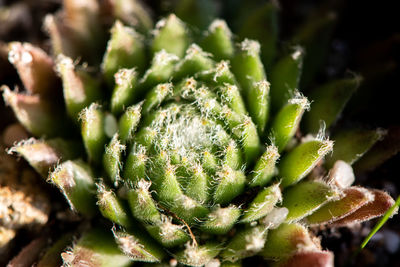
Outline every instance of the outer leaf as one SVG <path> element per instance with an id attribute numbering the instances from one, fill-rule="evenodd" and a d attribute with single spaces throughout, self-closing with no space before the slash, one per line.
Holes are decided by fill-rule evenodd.
<path id="1" fill-rule="evenodd" d="M 204 222 L 201 226 L 201 230 L 205 232 L 217 235 L 222 235 L 227 233 L 234 225 L 237 221 L 241 214 L 241 212 L 239 208 L 233 205 L 231 205 L 225 208 L 222 208 L 218 206 L 209 214 Z"/>
<path id="2" fill-rule="evenodd" d="M 356 223 L 363 222 L 383 215 L 388 209 L 394 205 L 394 200 L 386 193 L 380 190 L 371 190 L 374 196 L 374 200 L 371 202 L 361 207 L 361 208 L 347 216 L 341 219 L 334 222 L 332 226 L 345 226 L 350 225 Z"/>
<path id="3" fill-rule="evenodd" d="M 217 244 L 212 242 L 208 242 L 207 244 L 200 246 L 196 244 L 191 244 L 187 243 L 185 250 L 177 253 L 176 257 L 179 262 L 191 266 L 202 266 L 206 264 L 215 258 L 219 254 L 220 250 Z"/>
<path id="4" fill-rule="evenodd" d="M 372 194 L 366 189 L 359 187 L 351 187 L 343 190 L 344 197 L 339 200 L 328 203 L 320 208 L 312 214 L 307 217 L 306 219 L 309 224 L 324 224 L 331 223 L 344 217 L 350 214 L 370 202 L 374 200 L 374 195 Z"/>
<path id="5" fill-rule="evenodd" d="M 400 127 L 393 127 L 388 129 L 388 134 L 385 136 L 383 141 L 377 143 L 359 160 L 355 163 L 354 167 L 356 172 L 360 173 L 373 170 L 379 166 L 384 162 L 389 159 L 393 156 L 400 152 Z"/>
<path id="6" fill-rule="evenodd" d="M 312 250 L 310 251 L 300 251 L 295 254 L 286 261 L 278 266 L 283 267 L 311 267 L 309 266 L 318 267 L 333 267 L 334 265 L 334 257 L 333 253 L 329 251 Z"/>
<path id="7" fill-rule="evenodd" d="M 202 48 L 206 51 L 211 53 L 214 57 L 215 61 L 216 60 L 228 59 L 232 57 L 234 52 L 234 48 L 232 40 L 232 34 L 225 21 L 217 19 L 212 22 L 209 27 L 204 38 L 201 43 Z"/>
<path id="8" fill-rule="evenodd" d="M 287 222 L 297 221 L 309 215 L 326 203 L 331 200 L 338 197 L 338 192 L 326 184 L 322 182 L 318 181 L 303 181 L 295 186 L 291 187 L 284 191 L 283 196 L 283 201 L 282 206 L 288 208 L 289 213 L 286 219 Z"/>
<path id="9" fill-rule="evenodd" d="M 275 111 L 279 110 L 282 106 L 286 104 L 289 99 L 294 96 L 295 92 L 299 89 L 299 84 L 301 75 L 302 65 L 304 55 L 304 51 L 299 47 L 295 47 L 293 52 L 285 56 L 278 61 L 272 69 L 270 77 L 271 87 L 271 100 L 272 110 Z"/>
<path id="10" fill-rule="evenodd" d="M 122 200 L 118 198 L 112 190 L 108 188 L 102 183 L 97 184 L 97 200 L 98 198 L 97 204 L 100 211 L 103 216 L 113 222 L 117 224 L 127 228 L 131 226 L 131 218 L 128 212 L 127 206 L 125 204 Z"/>
<path id="11" fill-rule="evenodd" d="M 36 47 L 28 43 L 11 42 L 9 46 L 9 53 L 8 60 L 14 65 L 18 72 L 19 76 L 23 83 L 26 90 L 33 94 L 39 94 L 43 96 L 56 96 L 60 93 L 56 89 L 58 86 L 58 80 L 54 70 L 54 63 L 51 57 L 38 47 Z"/>
<path id="12" fill-rule="evenodd" d="M 12 91 L 6 86 L 2 86 L 3 96 L 6 104 L 10 105 L 19 122 L 31 133 L 35 136 L 39 137 L 44 136 L 52 137 L 57 136 L 67 136 L 69 132 L 64 130 L 70 126 L 65 117 L 54 103 L 42 98 L 38 95 L 26 95 L 17 93 Z"/>
<path id="13" fill-rule="evenodd" d="M 182 21 L 173 14 L 172 14 L 160 21 L 156 24 L 156 28 L 154 34 L 155 35 L 152 44 L 152 49 L 153 53 L 155 53 L 164 50 L 168 53 L 174 54 L 179 57 L 183 57 L 186 50 L 189 45 L 189 38 L 188 33 L 186 27 Z"/>
<path id="14" fill-rule="evenodd" d="M 108 266 L 123 267 L 132 265 L 132 260 L 121 252 L 112 237 L 111 233 L 100 228 L 96 228 L 85 232 L 83 235 L 73 247 L 71 251 L 68 251 L 62 254 L 63 262 L 69 266 L 81 266 L 84 264 L 91 266 L 107 267 Z"/>
<path id="15" fill-rule="evenodd" d="M 259 226 L 251 227 L 238 232 L 234 236 L 227 245 L 227 246 L 221 253 L 220 257 L 225 261 L 235 262 L 244 258 L 252 256 L 260 252 L 263 248 L 267 238 L 268 229 L 261 225 Z"/>
<path id="16" fill-rule="evenodd" d="M 387 133 L 381 129 L 371 130 L 355 129 L 351 129 L 338 132 L 333 136 L 333 140 L 335 140 L 335 148 L 332 154 L 327 157 L 326 162 L 326 166 L 331 167 L 338 160 L 342 160 L 346 162 L 351 165 L 354 163 L 365 153 L 379 140 Z"/>
<path id="17" fill-rule="evenodd" d="M 302 25 L 294 36 L 292 41 L 294 45 L 300 44 L 305 50 L 306 54 L 303 65 L 303 74 L 301 80 L 301 88 L 305 88 L 310 84 L 326 58 L 332 32 L 334 28 L 336 20 L 336 14 L 332 12 L 325 12 L 317 9 L 311 17 Z"/>
<path id="18" fill-rule="evenodd" d="M 245 211 L 241 221 L 246 223 L 254 221 L 259 219 L 269 214 L 277 203 L 282 200 L 281 190 L 280 192 L 279 184 L 277 183 L 260 191 Z"/>
<path id="19" fill-rule="evenodd" d="M 301 144 L 296 147 L 291 151 L 283 157 L 278 167 L 280 171 L 279 175 L 283 178 L 281 184 L 284 188 L 285 187 L 296 183 L 305 177 L 326 154 L 331 151 L 333 146 L 333 142 L 329 140 L 313 140 Z"/>
<path id="20" fill-rule="evenodd" d="M 357 76 L 356 77 L 330 82 L 318 88 L 316 88 L 310 93 L 309 97 L 313 102 L 311 111 L 305 116 L 305 127 L 308 132 L 314 133 L 318 132 L 320 125 L 320 121 L 324 121 L 327 128 L 329 128 L 337 119 L 352 95 L 359 86 L 361 81 L 361 77 Z"/>
<path id="21" fill-rule="evenodd" d="M 110 86 L 114 81 L 114 75 L 120 68 L 130 68 L 135 67 L 139 73 L 143 73 L 146 65 L 146 54 L 144 42 L 144 38 L 132 28 L 123 26 L 123 24 L 117 20 L 111 30 L 111 37 L 108 43 L 106 52 L 103 59 L 102 67 L 106 80 Z"/>
<path id="22" fill-rule="evenodd" d="M 58 138 L 46 140 L 37 140 L 32 138 L 27 140 L 23 140 L 9 150 L 9 152 L 16 152 L 22 155 L 37 172 L 43 176 L 41 177 L 47 178 L 49 171 L 54 167 L 60 162 L 67 160 L 74 159 L 80 156 L 81 152 L 79 143 L 74 141 L 68 141 Z"/>
<path id="23" fill-rule="evenodd" d="M 268 240 L 265 245 L 263 249 L 260 253 L 260 255 L 267 259 L 284 259 L 289 257 L 295 252 L 299 250 L 308 249 L 317 247 L 307 229 L 303 226 L 297 223 L 293 224 L 287 224 L 285 223 L 280 225 L 277 229 L 270 230 L 268 234 Z"/>
<path id="24" fill-rule="evenodd" d="M 81 110 L 87 107 L 92 103 L 101 99 L 103 95 L 102 94 L 99 82 L 95 78 L 91 77 L 87 71 L 83 69 L 77 69 L 74 64 L 72 59 L 61 54 L 57 58 L 57 71 L 62 79 L 63 85 L 63 93 L 67 111 L 68 115 L 75 121 L 77 121 Z"/>
<path id="25" fill-rule="evenodd" d="M 127 232 L 119 231 L 113 229 L 114 236 L 115 240 L 118 245 L 120 251 L 121 251 L 133 261 L 148 262 L 159 262 L 165 257 L 165 253 L 159 245 L 154 242 L 150 237 L 145 234 L 139 229 L 131 230 Z M 112 262 L 109 266 L 114 266 Z"/>
<path id="26" fill-rule="evenodd" d="M 60 189 L 68 201 L 72 209 L 77 211 L 87 216 L 93 216 L 97 211 L 95 196 L 96 189 L 92 172 L 87 164 L 79 160 L 74 161 L 67 161 L 61 164 L 49 175 L 49 179 Z"/>
<path id="27" fill-rule="evenodd" d="M 307 98 L 302 96 L 302 95 L 298 93 L 295 97 L 289 100 L 288 104 L 281 108 L 281 109 L 276 115 L 272 123 L 271 129 L 272 133 L 272 137 L 277 147 L 279 152 L 283 151 L 286 146 L 291 139 L 295 134 L 298 129 L 301 120 L 303 115 L 304 111 L 309 109 L 310 104 Z"/>
<path id="28" fill-rule="evenodd" d="M 278 16 L 279 8 L 276 2 L 269 2 L 257 7 L 244 21 L 240 27 L 239 34 L 241 38 L 252 38 L 256 40 L 259 40 L 262 45 L 261 50 L 262 59 L 264 64 L 268 67 L 274 59 L 276 52 L 277 48 L 278 34 Z"/>

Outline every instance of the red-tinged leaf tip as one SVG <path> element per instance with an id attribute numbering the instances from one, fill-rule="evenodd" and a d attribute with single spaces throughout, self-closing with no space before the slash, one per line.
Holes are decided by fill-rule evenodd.
<path id="1" fill-rule="evenodd" d="M 278 266 L 283 267 L 333 267 L 334 265 L 334 256 L 332 252 L 328 251 L 301 251 L 295 254 L 284 263 Z"/>
<path id="2" fill-rule="evenodd" d="M 18 153 L 22 155 L 30 164 L 33 167 L 44 177 L 47 177 L 50 168 L 55 166 L 60 159 L 60 156 L 55 149 L 44 142 L 32 138 L 25 140 L 23 140 L 10 149 L 9 148 L 9 153 Z"/>
<path id="3" fill-rule="evenodd" d="M 368 190 L 364 188 L 354 186 L 343 190 L 343 197 L 336 201 L 330 202 L 325 205 L 309 216 L 307 218 L 308 223 L 315 225 L 322 224 L 328 224 L 341 219 L 359 209 L 363 206 L 373 201 L 375 196 Z"/>
<path id="4" fill-rule="evenodd" d="M 400 196 L 398 196 L 394 205 L 389 209 L 388 210 L 380 220 L 374 227 L 368 235 L 364 240 L 361 245 L 361 249 L 365 247 L 374 234 L 379 231 L 379 230 L 386 222 L 386 221 L 398 212 L 398 209 L 400 205 Z"/>
<path id="5" fill-rule="evenodd" d="M 3 97 L 6 104 L 10 105 L 20 123 L 31 133 L 36 136 L 53 136 L 65 134 L 62 127 L 66 127 L 62 116 L 52 102 L 39 96 L 41 95 L 27 95 L 12 91 L 6 86 L 2 86 L 0 89 L 3 93 Z"/>
<path id="6" fill-rule="evenodd" d="M 359 209 L 347 216 L 335 222 L 331 225 L 338 227 L 347 226 L 351 224 L 363 222 L 383 215 L 389 208 L 393 206 L 395 202 L 392 197 L 385 192 L 380 190 L 369 190 L 374 196 L 374 201 L 371 202 L 363 206 Z"/>
<path id="7" fill-rule="evenodd" d="M 24 86 L 29 93 L 33 94 L 48 95 L 54 93 L 54 89 L 57 88 L 57 77 L 53 68 L 54 63 L 51 57 L 44 52 L 43 50 L 28 43 L 13 42 L 9 44 L 9 51 L 8 58 L 17 70 L 20 78 Z"/>

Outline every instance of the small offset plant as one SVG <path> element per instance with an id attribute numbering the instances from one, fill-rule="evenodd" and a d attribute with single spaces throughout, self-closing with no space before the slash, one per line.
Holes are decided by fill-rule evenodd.
<path id="1" fill-rule="evenodd" d="M 333 266 L 333 254 L 323 249 L 317 238 L 308 230 L 312 226 L 340 227 L 360 222 L 383 215 L 395 202 L 383 191 L 353 186 L 354 176 L 351 166 L 385 134 L 384 130 L 340 129 L 331 140 L 325 134 L 335 122 L 349 99 L 362 80 L 357 76 L 332 81 L 311 91 L 308 99 L 298 89 L 311 83 L 320 61 L 319 33 L 329 30 L 335 17 L 330 14 L 318 21 L 314 20 L 304 26 L 294 38 L 291 48 L 277 50 L 277 6 L 273 3 L 265 3 L 253 17 L 243 16 L 237 36 L 232 34 L 225 21 L 208 19 L 214 12 L 212 1 L 203 1 L 211 7 L 199 6 L 196 1 L 178 1 L 176 12 L 160 20 L 151 31 L 152 21 L 145 8 L 135 1 L 113 1 L 106 16 L 97 1 L 85 1 L 65 1 L 63 13 L 45 18 L 45 26 L 51 38 L 53 57 L 31 44 L 9 43 L 9 59 L 18 71 L 26 93 L 3 87 L 3 96 L 20 122 L 34 137 L 17 144 L 9 150 L 23 156 L 38 173 L 61 190 L 73 211 L 92 222 L 89 228 L 76 236 L 76 241 L 69 244 L 70 234 L 61 238 L 38 262 L 38 266 L 47 266 L 61 254 L 64 266 L 130 266 L 136 261 L 157 264 L 200 266 L 241 266 L 242 259 L 258 256 L 282 266 L 300 266 L 312 262 L 320 266 Z M 113 22 L 105 53 L 102 45 L 107 38 L 106 23 Z M 206 31 L 199 31 L 210 22 Z"/>

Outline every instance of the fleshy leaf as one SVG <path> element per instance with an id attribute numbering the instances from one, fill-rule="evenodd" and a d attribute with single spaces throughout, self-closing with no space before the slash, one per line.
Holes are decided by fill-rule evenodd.
<path id="1" fill-rule="evenodd" d="M 258 7 L 251 13 L 249 15 L 240 26 L 239 33 L 240 38 L 252 38 L 258 40 L 262 43 L 261 52 L 262 59 L 264 64 L 268 67 L 274 59 L 277 51 L 278 35 L 278 17 L 279 7 L 277 2 L 270 1 Z"/>
<path id="2" fill-rule="evenodd" d="M 328 251 L 313 250 L 307 251 L 300 251 L 295 254 L 288 259 L 288 260 L 278 266 L 282 267 L 311 267 L 309 266 L 318 267 L 333 267 L 334 265 L 334 256 L 332 252 Z"/>
<path id="3" fill-rule="evenodd" d="M 58 138 L 46 140 L 37 140 L 33 138 L 27 140 L 23 140 L 9 150 L 9 152 L 15 152 L 21 154 L 29 163 L 35 170 L 45 178 L 47 178 L 49 171 L 54 167 L 60 162 L 67 160 L 74 159 L 80 156 L 82 151 L 80 151 L 80 143 L 73 141 L 69 141 Z"/>
<path id="4" fill-rule="evenodd" d="M 159 245 L 152 240 L 149 236 L 144 233 L 139 229 L 131 230 L 127 231 L 117 230 L 113 228 L 113 230 L 115 241 L 118 245 L 120 251 L 121 251 L 133 261 L 148 262 L 160 262 L 165 257 L 165 253 Z"/>
<path id="5" fill-rule="evenodd" d="M 335 146 L 334 150 L 332 154 L 327 156 L 326 161 L 326 166 L 331 167 L 338 160 L 342 160 L 346 162 L 351 165 L 353 164 L 360 158 L 378 141 L 387 133 L 381 129 L 371 130 L 367 130 L 361 129 L 355 128 L 357 129 L 343 130 L 337 133 L 332 137 L 335 142 Z"/>
<path id="6" fill-rule="evenodd" d="M 267 239 L 268 229 L 262 225 L 251 227 L 237 232 L 227 245 L 225 249 L 221 253 L 221 258 L 225 261 L 235 262 L 241 259 L 248 257 L 253 256 L 262 250 Z"/>
<path id="7" fill-rule="evenodd" d="M 68 135 L 68 131 L 64 131 L 70 126 L 65 117 L 54 103 L 37 95 L 26 95 L 11 91 L 7 86 L 2 86 L 1 89 L 3 92 L 3 97 L 7 105 L 10 105 L 20 123 L 31 133 L 35 136 L 40 137 L 45 136 L 49 137 L 60 136 L 64 136 Z"/>
<path id="8" fill-rule="evenodd" d="M 286 105 L 282 107 L 276 115 L 272 123 L 271 130 L 272 134 L 275 144 L 278 148 L 278 153 L 284 150 L 288 143 L 295 134 L 298 129 L 301 120 L 303 115 L 304 111 L 309 109 L 310 104 L 307 98 L 303 96 L 298 92 L 294 97 L 290 99 Z"/>
<path id="9" fill-rule="evenodd" d="M 132 28 L 124 26 L 117 20 L 111 30 L 111 37 L 108 43 L 107 49 L 103 59 L 102 68 L 107 82 L 111 86 L 114 82 L 114 75 L 121 68 L 135 68 L 139 73 L 143 73 L 146 65 L 146 54 L 144 42 L 144 37 L 139 34 Z"/>
<path id="10" fill-rule="evenodd" d="M 284 259 L 289 257 L 297 251 L 311 249 L 319 247 L 314 243 L 311 235 L 305 227 L 298 223 L 290 224 L 285 223 L 280 225 L 277 229 L 270 230 L 268 234 L 268 240 L 265 245 L 263 249 L 260 253 L 260 255 L 267 259 Z"/>
<path id="11" fill-rule="evenodd" d="M 314 88 L 309 95 L 309 99 L 313 101 L 311 110 L 305 117 L 305 127 L 309 133 L 317 133 L 320 127 L 320 121 L 324 121 L 327 128 L 334 124 L 344 108 L 349 99 L 359 86 L 361 82 L 361 77 L 356 76 L 353 78 L 343 79 L 330 82 L 320 87 Z"/>
<path id="12" fill-rule="evenodd" d="M 317 210 L 313 214 L 309 215 L 306 219 L 309 224 L 328 224 L 340 219 L 350 214 L 365 205 L 374 200 L 374 195 L 372 194 L 366 189 L 359 187 L 350 187 L 343 190 L 343 195 L 344 195 L 341 199 L 334 201 L 328 203 Z"/>
<path id="13" fill-rule="evenodd" d="M 286 104 L 289 99 L 295 95 L 296 90 L 298 90 L 299 86 L 302 68 L 302 64 L 304 55 L 304 50 L 298 46 L 293 49 L 294 51 L 287 55 L 281 58 L 274 66 L 271 71 L 270 77 L 271 87 L 271 105 L 274 112 L 278 110 L 285 104 Z"/>
<path id="14" fill-rule="evenodd" d="M 396 127 L 389 128 L 387 134 L 382 141 L 378 142 L 367 152 L 363 156 L 363 157 L 354 164 L 354 168 L 356 173 L 360 173 L 373 170 L 379 166 L 384 162 L 389 159 L 393 156 L 400 152 L 400 127 Z"/>
<path id="15" fill-rule="evenodd" d="M 156 23 L 156 28 L 154 31 L 154 38 L 152 44 L 152 51 L 154 54 L 158 52 L 163 50 L 167 52 L 175 55 L 181 58 L 185 55 L 184 54 L 190 43 L 187 29 L 185 24 L 177 17 L 173 14 L 172 14 Z"/>
<path id="16" fill-rule="evenodd" d="M 212 242 L 209 242 L 204 245 L 198 246 L 197 244 L 193 244 L 187 243 L 186 245 L 186 249 L 177 253 L 176 257 L 179 262 L 186 265 L 198 267 L 202 266 L 206 264 L 212 260 L 218 255 L 221 249 L 218 245 Z"/>
<path id="17" fill-rule="evenodd" d="M 132 221 L 128 211 L 127 205 L 119 198 L 116 195 L 112 190 L 108 188 L 101 182 L 96 184 L 97 188 L 97 205 L 101 213 L 104 217 L 117 224 L 127 228 L 131 226 Z"/>
<path id="18" fill-rule="evenodd" d="M 28 43 L 12 42 L 9 46 L 9 54 L 8 56 L 9 60 L 16 68 L 24 86 L 27 91 L 32 94 L 38 94 L 44 96 L 56 96 L 60 94 L 57 89 L 58 85 L 58 80 L 53 68 L 54 68 L 54 63 L 51 57 L 44 52 L 43 50 Z"/>
<path id="19" fill-rule="evenodd" d="M 270 213 L 276 204 L 282 200 L 281 190 L 280 192 L 279 184 L 278 183 L 261 190 L 257 195 L 244 212 L 242 217 L 241 222 L 248 223 L 259 219 L 265 216 Z"/>
<path id="20" fill-rule="evenodd" d="M 241 212 L 239 208 L 231 204 L 229 207 L 223 208 L 219 206 L 215 207 L 213 211 L 209 213 L 203 224 L 200 226 L 202 231 L 213 234 L 218 235 L 222 235 L 227 233 L 234 225 L 237 221 L 241 214 Z"/>
<path id="21" fill-rule="evenodd" d="M 363 206 L 354 212 L 347 216 L 339 220 L 336 221 L 331 225 L 339 227 L 351 225 L 351 224 L 363 222 L 383 215 L 388 209 L 394 205 L 394 200 L 386 193 L 380 190 L 371 190 L 371 192 L 374 196 L 374 200 Z"/>
<path id="22" fill-rule="evenodd" d="M 49 176 L 50 181 L 58 187 L 64 195 L 69 203 L 72 209 L 87 216 L 93 216 L 97 211 L 95 195 L 96 190 L 92 172 L 89 166 L 81 160 L 76 160 L 74 161 L 67 161 L 59 165 Z"/>
<path id="23" fill-rule="evenodd" d="M 338 193 L 335 189 L 320 181 L 303 181 L 294 186 L 290 187 L 283 192 L 283 201 L 282 206 L 288 208 L 289 213 L 285 221 L 290 222 L 297 221 L 309 215 L 326 203 L 338 197 Z"/>
<path id="24" fill-rule="evenodd" d="M 211 53 L 214 57 L 215 60 L 229 59 L 233 56 L 234 50 L 234 46 L 232 40 L 232 34 L 225 21 L 217 19 L 212 22 L 209 27 L 204 38 L 201 43 L 202 48 L 206 51 Z"/>
<path id="25" fill-rule="evenodd" d="M 82 236 L 70 251 L 62 253 L 63 262 L 68 266 L 81 266 L 84 264 L 91 266 L 108 267 L 106 266 L 125 267 L 132 266 L 132 260 L 121 252 L 112 237 L 111 233 L 100 228 L 95 228 L 84 232 Z"/>
<path id="26" fill-rule="evenodd" d="M 313 140 L 311 141 L 305 142 L 299 145 L 292 150 L 283 157 L 278 167 L 280 171 L 278 175 L 282 177 L 282 181 L 281 183 L 282 187 L 286 187 L 296 183 L 302 179 L 321 161 L 324 156 L 332 150 L 333 146 L 333 142 L 329 140 Z"/>

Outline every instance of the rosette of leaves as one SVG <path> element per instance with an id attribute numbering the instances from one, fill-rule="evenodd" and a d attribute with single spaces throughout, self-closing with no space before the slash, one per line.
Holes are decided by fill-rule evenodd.
<path id="1" fill-rule="evenodd" d="M 276 26 L 277 7 L 269 2 L 252 18 L 243 18 L 251 39 L 260 35 L 260 41 L 233 36 L 226 23 L 218 19 L 212 21 L 205 32 L 193 31 L 193 24 L 202 25 L 199 7 L 192 1 L 182 1 L 176 13 L 187 15 L 193 9 L 192 27 L 173 14 L 160 20 L 151 32 L 152 19 L 137 2 L 112 1 L 108 16 L 114 19 L 106 49 L 101 45 L 107 34 L 101 21 L 104 12 L 96 1 L 65 1 L 63 13 L 45 18 L 45 26 L 50 34 L 53 50 L 53 58 L 32 44 L 10 43 L 9 59 L 17 69 L 27 94 L 3 86 L 3 96 L 20 122 L 36 138 L 19 143 L 10 150 L 23 156 L 41 175 L 60 189 L 73 210 L 92 222 L 93 227 L 84 232 L 71 248 L 61 255 L 66 266 L 128 266 L 136 261 L 157 264 L 167 263 L 194 266 L 241 266 L 242 259 L 258 255 L 286 266 L 313 263 L 319 266 L 332 266 L 333 254 L 324 250 L 309 230 L 310 225 L 345 226 L 380 216 L 395 203 L 386 192 L 353 186 L 354 176 L 351 166 L 383 135 L 384 131 L 355 129 L 338 132 L 332 142 L 320 128 L 320 120 L 327 129 L 333 124 L 360 82 L 359 76 L 332 81 L 310 92 L 313 104 L 297 90 L 302 79 L 303 61 L 310 71 L 303 74 L 312 78 L 313 47 L 317 34 L 333 20 L 330 14 L 325 21 L 313 21 L 315 27 L 306 24 L 295 39 L 297 44 L 275 61 L 277 35 Z M 38 264 L 44 266 L 59 256 L 66 246 L 63 239 L 42 257 Z M 270 38 L 262 38 L 255 26 L 261 21 L 268 22 Z M 304 114 L 304 129 L 312 134 L 302 138 L 299 127 Z M 101 217 L 108 219 L 113 225 L 97 220 Z M 78 64 L 79 59 L 91 64 Z"/>

